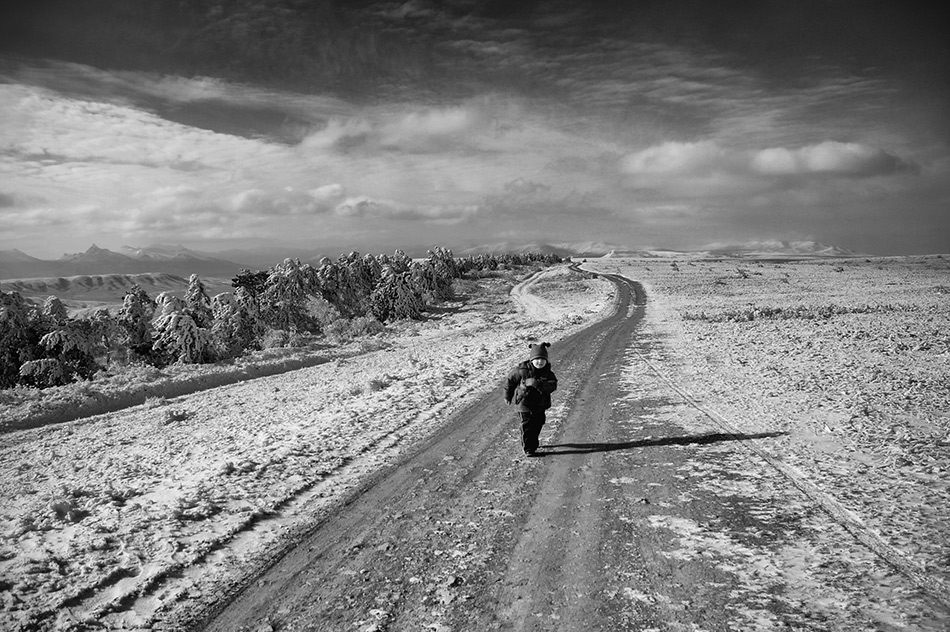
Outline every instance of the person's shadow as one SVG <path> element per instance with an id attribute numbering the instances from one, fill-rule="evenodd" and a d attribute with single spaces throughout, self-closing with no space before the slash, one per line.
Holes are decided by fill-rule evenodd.
<path id="1" fill-rule="evenodd" d="M 703 445 L 715 443 L 770 438 L 787 435 L 787 432 L 768 432 L 753 434 L 713 433 L 676 437 L 669 437 L 622 442 L 580 443 L 571 443 L 551 444 L 539 446 L 540 454 L 544 456 L 552 456 L 570 454 L 581 454 L 641 448 L 680 445 Z"/>

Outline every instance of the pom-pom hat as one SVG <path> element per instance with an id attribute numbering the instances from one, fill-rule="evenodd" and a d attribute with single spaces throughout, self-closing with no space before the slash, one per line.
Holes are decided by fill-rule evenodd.
<path id="1" fill-rule="evenodd" d="M 529 345 L 530 353 L 529 360 L 533 360 L 539 358 L 548 359 L 548 354 L 547 349 L 550 345 L 550 343 L 544 342 L 542 343 Z"/>

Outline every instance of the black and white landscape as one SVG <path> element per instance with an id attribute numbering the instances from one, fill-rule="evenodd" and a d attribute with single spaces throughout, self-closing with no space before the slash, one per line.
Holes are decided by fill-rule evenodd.
<path id="1" fill-rule="evenodd" d="M 795 2 L 374 0 L 34 0 L 0 5 L 0 483 L 0 629 L 21 632 L 108 630 L 338 632 L 513 630 L 944 632 L 950 628 L 950 394 L 947 368 L 950 351 L 950 46 L 941 5 L 882 0 L 804 0 Z M 522 457 L 519 420 L 501 390 L 513 366 L 543 340 L 560 379 L 541 434 L 540 457 Z"/>

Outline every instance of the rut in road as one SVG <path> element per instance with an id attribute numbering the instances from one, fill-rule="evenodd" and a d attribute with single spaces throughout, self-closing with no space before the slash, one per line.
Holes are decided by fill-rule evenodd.
<path id="1" fill-rule="evenodd" d="M 208 630 L 258 629 L 268 625 L 280 630 L 352 630 L 361 628 L 419 629 L 453 621 L 469 629 L 506 627 L 527 616 L 533 600 L 524 588 L 543 576 L 546 587 L 557 587 L 565 598 L 588 594 L 598 569 L 590 564 L 597 556 L 588 532 L 598 517 L 589 510 L 589 489 L 566 462 L 551 468 L 558 456 L 529 460 L 521 456 L 517 417 L 504 403 L 500 387 L 459 412 L 443 431 L 349 498 L 342 508 L 206 623 Z M 641 287 L 622 277 L 609 275 L 618 286 L 618 304 L 616 314 L 551 346 L 552 362 L 562 385 L 542 436 L 542 447 L 553 440 L 567 442 L 587 438 L 608 415 L 617 380 L 605 377 L 618 372 L 623 353 L 641 315 L 632 306 L 646 301 Z M 580 623 L 595 606 L 588 597 L 571 610 Z"/>

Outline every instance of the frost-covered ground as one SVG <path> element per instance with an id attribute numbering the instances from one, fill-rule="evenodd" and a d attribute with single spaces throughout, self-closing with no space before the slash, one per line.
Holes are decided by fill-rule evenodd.
<path id="1" fill-rule="evenodd" d="M 377 339 L 326 363 L 324 352 L 318 365 L 171 398 L 151 396 L 144 404 L 108 414 L 0 435 L 0 630 L 83 629 L 84 622 L 117 629 L 160 627 L 162 614 L 182 598 L 240 578 L 365 476 L 370 475 L 415 440 L 435 431 L 448 414 L 474 397 L 499 386 L 510 364 L 524 356 L 529 341 L 555 340 L 610 312 L 614 286 L 562 266 L 544 271 L 511 289 L 498 279 L 482 279 L 483 291 L 466 301 L 445 306 L 427 323 L 401 323 Z M 222 378 L 197 372 L 191 376 L 193 391 Z M 17 405 L 19 422 L 30 424 Z"/>
<path id="2" fill-rule="evenodd" d="M 452 411 L 495 387 L 529 340 L 554 340 L 601 316 L 611 306 L 612 287 L 603 281 L 585 279 L 560 267 L 520 285 L 445 309 L 428 322 L 404 324 L 382 337 L 322 364 L 171 398 L 151 397 L 145 405 L 86 419 L 0 435 L 0 583 L 0 629 L 81 629 L 83 619 L 116 629 L 161 628 L 163 613 L 239 577 L 289 540 L 354 485 L 439 426 Z M 950 267 L 944 258 L 925 258 L 783 262 L 727 262 L 604 258 L 587 262 L 586 269 L 619 274 L 643 282 L 649 294 L 642 335 L 652 337 L 659 352 L 632 358 L 624 379 L 666 384 L 733 433 L 780 433 L 759 456 L 803 490 L 802 502 L 819 506 L 930 593 L 945 591 L 950 557 L 950 386 Z M 834 548 L 820 560 L 796 559 L 793 564 L 834 573 Z"/>
<path id="3" fill-rule="evenodd" d="M 950 601 L 950 259 L 937 257 L 824 260 L 785 262 L 619 259 L 592 260 L 586 268 L 641 280 L 649 295 L 644 334 L 663 339 L 664 357 L 646 358 L 677 390 L 721 422 L 723 430 L 745 434 L 785 432 L 761 455 L 848 530 L 931 594 Z"/>

